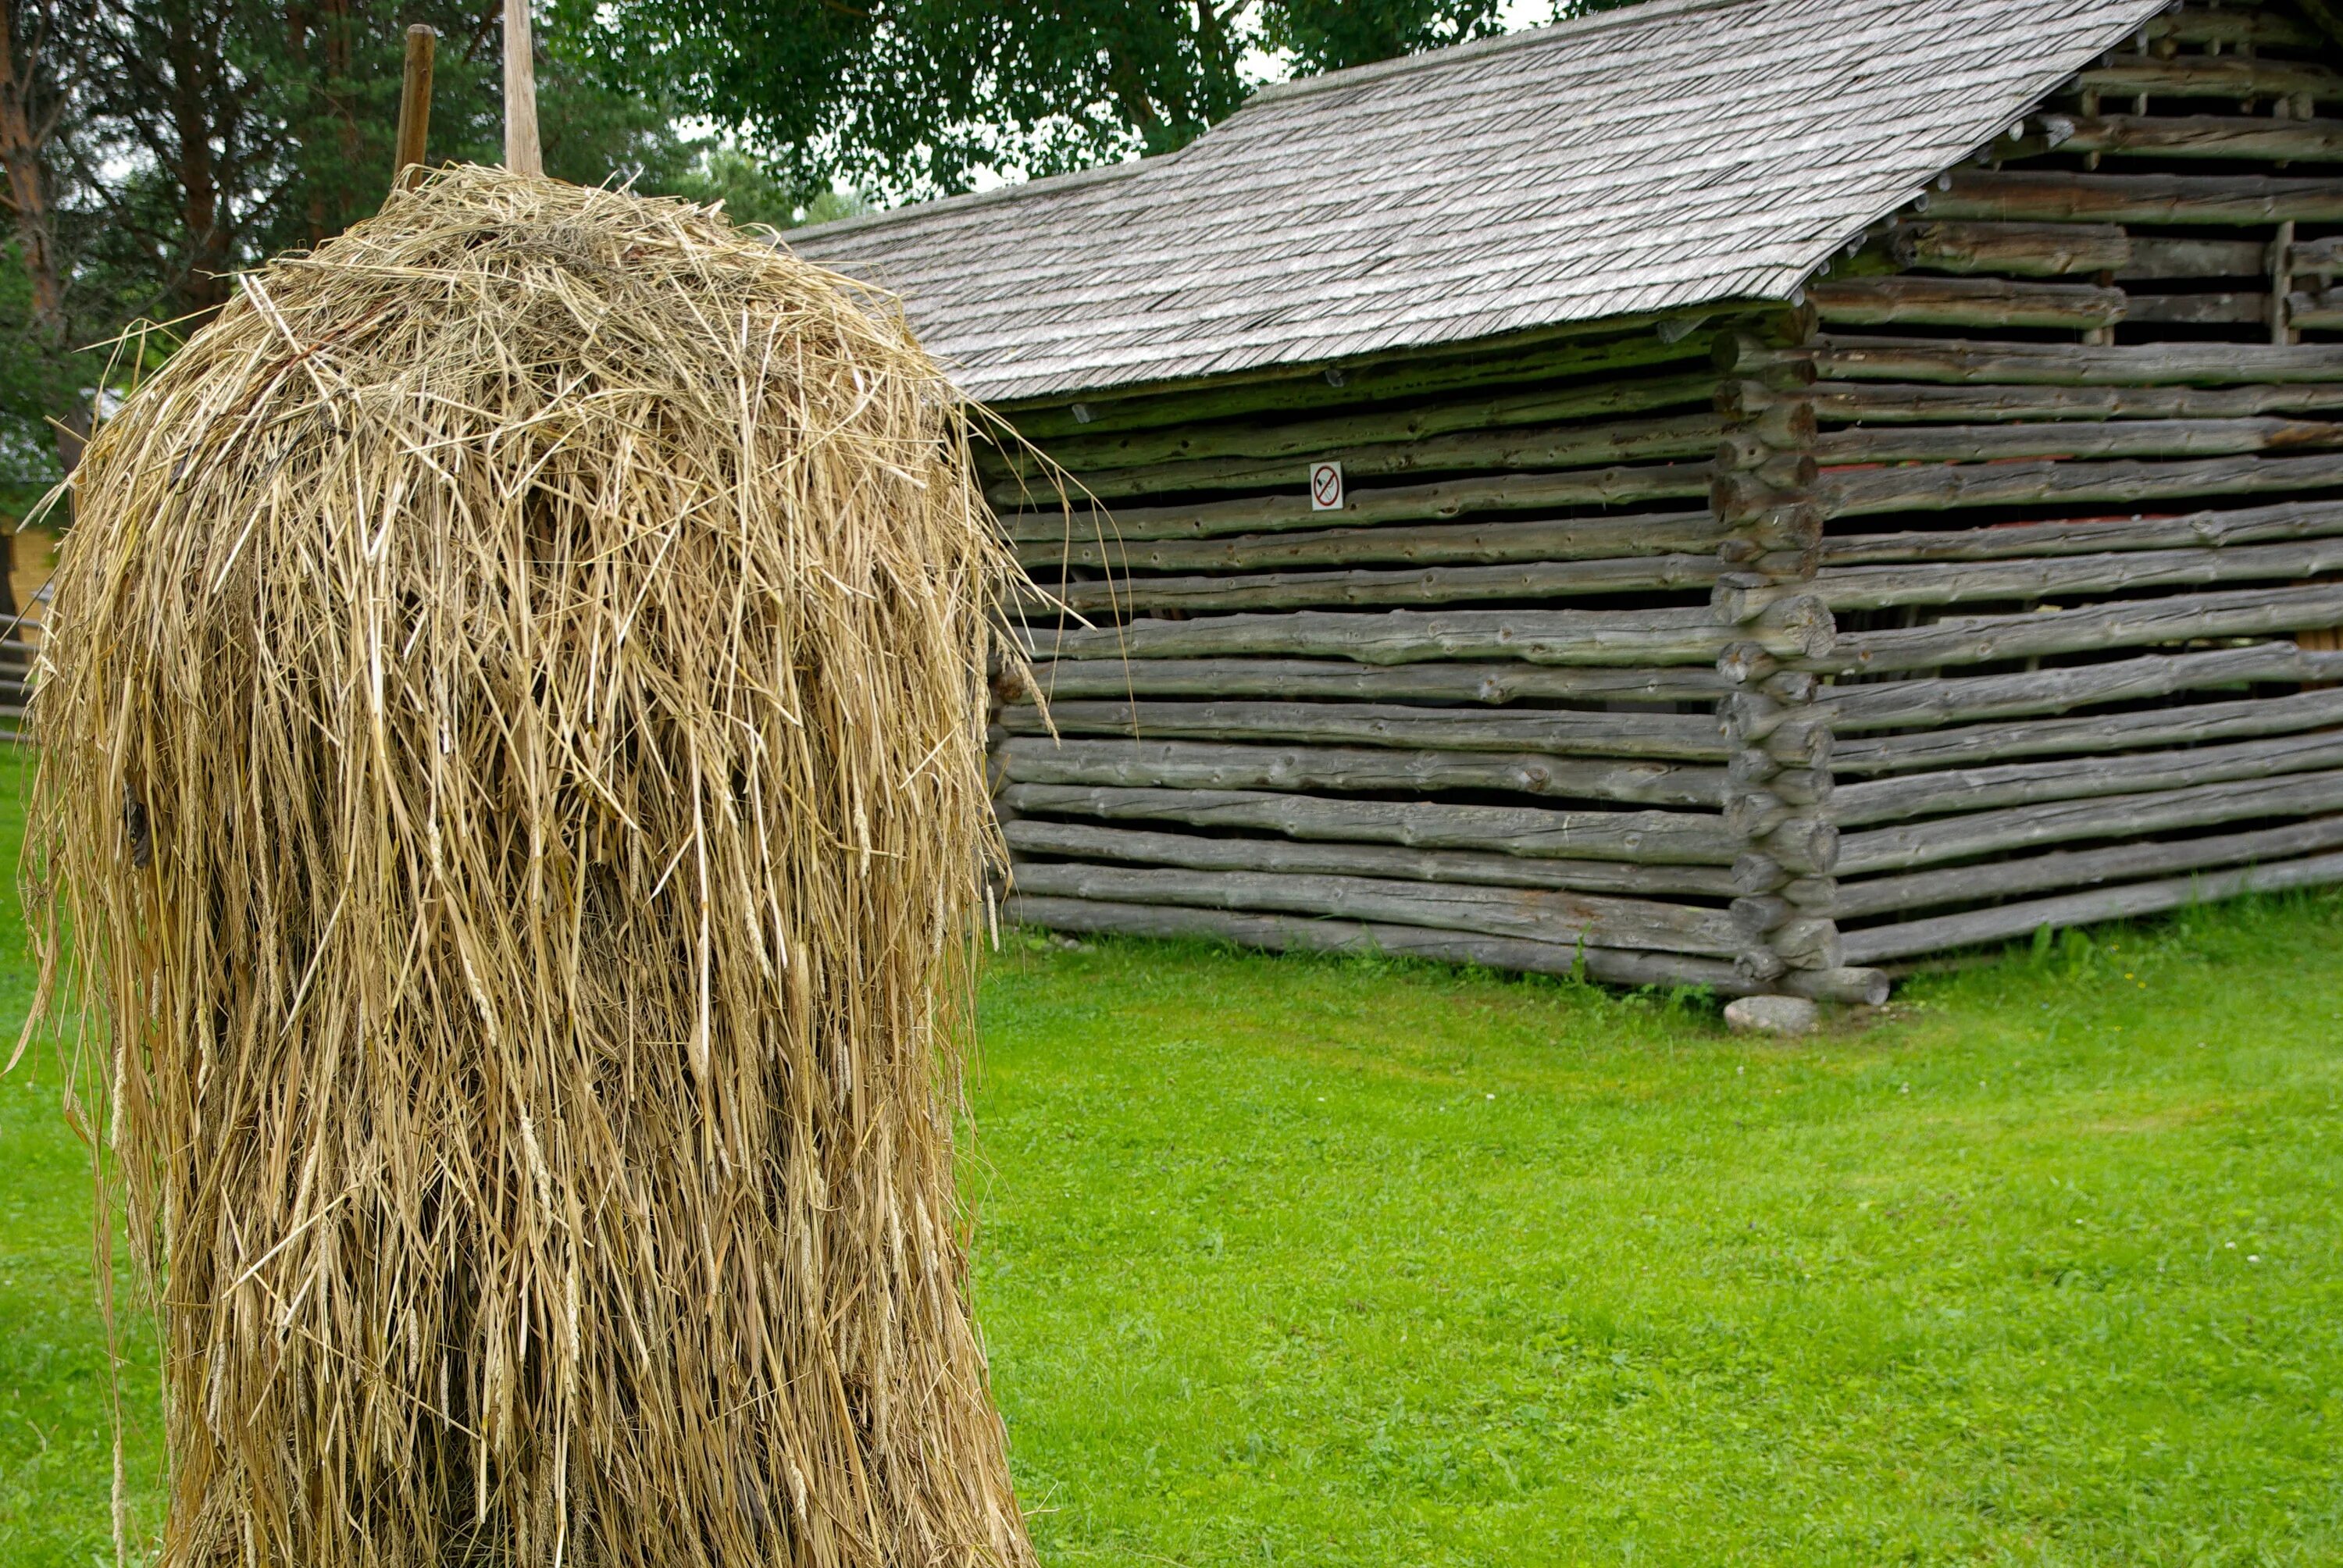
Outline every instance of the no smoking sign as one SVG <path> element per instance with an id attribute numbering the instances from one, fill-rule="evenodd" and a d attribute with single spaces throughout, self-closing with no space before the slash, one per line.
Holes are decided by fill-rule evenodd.
<path id="1" fill-rule="evenodd" d="M 1339 461 L 1321 461 L 1312 465 L 1310 473 L 1311 508 L 1314 511 L 1341 510 L 1344 505 L 1344 490 L 1342 467 Z"/>

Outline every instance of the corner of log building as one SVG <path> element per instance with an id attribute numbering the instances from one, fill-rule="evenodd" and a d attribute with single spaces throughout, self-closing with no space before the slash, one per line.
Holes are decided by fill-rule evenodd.
<path id="1" fill-rule="evenodd" d="M 1023 564 L 1087 624 L 1032 622 L 1050 725 L 1023 697 L 999 709 L 994 755 L 1021 918 L 1061 929 L 1212 937 L 1271 948 L 1361 948 L 1604 980 L 1876 1000 L 1893 966 L 2054 926 L 2150 913 L 2195 900 L 2343 879 L 2343 51 L 2315 9 L 2192 2 L 2157 14 L 1839 250 L 1789 302 L 1752 300 L 1009 410 L 1022 430 L 1094 497 L 1066 518 L 1030 500 L 1020 463 L 995 455 L 987 478 Z M 1342 465 L 1341 509 L 1314 510 L 1306 477 L 1315 463 Z"/>

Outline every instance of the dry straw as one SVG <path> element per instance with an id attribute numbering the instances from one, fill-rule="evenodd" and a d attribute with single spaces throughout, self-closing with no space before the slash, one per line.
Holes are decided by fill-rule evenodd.
<path id="1" fill-rule="evenodd" d="M 981 703 L 995 615 L 1014 578 L 965 465 L 969 413 L 886 303 L 687 206 L 466 168 L 444 174 L 317 252 L 268 266 L 105 427 L 83 462 L 35 719 L 44 749 L 29 873 L 51 960 L 73 944 L 112 1059 L 113 1137 L 132 1233 L 162 1293 L 170 1489 L 165 1565 L 870 1565 L 1031 1563 L 971 1322 L 950 1141 L 969 1025 L 971 901 L 994 847 L 984 802 Z"/>

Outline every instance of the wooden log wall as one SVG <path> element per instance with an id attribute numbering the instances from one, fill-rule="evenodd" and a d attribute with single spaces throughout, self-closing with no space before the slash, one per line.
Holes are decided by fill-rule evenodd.
<path id="1" fill-rule="evenodd" d="M 1614 325 L 1584 337 L 1162 397 L 1023 410 L 1019 423 L 1077 483 L 1071 534 L 1047 463 L 1004 453 L 987 477 L 1021 558 L 1051 596 L 1027 608 L 1041 691 L 1003 691 L 992 748 L 1021 916 L 1065 929 L 1212 936 L 1263 946 L 1385 950 L 1614 980 L 1875 996 L 1881 977 L 1846 973 L 1777 890 L 1828 857 L 1825 729 L 1772 714 L 1763 739 L 1734 728 L 1718 706 L 1735 680 L 1804 702 L 1819 683 L 1780 665 L 1829 653 L 1835 635 L 1819 601 L 1768 601 L 1738 625 L 1720 622 L 1710 603 L 1740 544 L 1765 537 L 1712 508 L 1728 428 L 1776 429 L 1782 419 L 1731 420 L 1717 408 L 1716 322 L 1676 317 Z M 1340 510 L 1312 508 L 1307 476 L 1319 461 L 1342 463 L 1348 492 Z M 1787 347 L 1777 311 L 1729 317 Z"/>
<path id="2" fill-rule="evenodd" d="M 1610 324 L 1577 336 L 1011 412 L 1041 451 L 996 454 L 986 478 L 1020 558 L 1051 596 L 1026 608 L 1039 689 L 1000 691 L 994 763 L 1021 914 L 1060 929 L 1207 936 L 1277 948 L 1368 948 L 1616 980 L 1878 999 L 1884 966 L 2060 923 L 2167 909 L 2186 899 L 2343 877 L 2343 48 L 2288 5 L 2169 11 L 1855 245 L 1794 305 Z M 1340 462 L 1348 491 L 1339 511 L 1313 508 L 1306 478 L 1318 461 Z"/>
<path id="3" fill-rule="evenodd" d="M 1828 739 L 1827 818 L 1839 832 L 1835 874 L 1801 884 L 1802 907 L 1832 924 L 1845 962 L 1885 965 L 2061 924 L 2167 910 L 2190 899 L 2343 878 L 2343 662 L 2330 628 L 2343 625 L 2343 317 L 2328 293 L 2343 255 L 2343 76 L 2334 39 L 2288 5 L 2169 11 L 1873 233 L 1806 291 L 1814 329 L 1787 347 L 1741 332 L 1721 346 L 1721 409 L 1735 427 L 1813 427 L 1811 483 L 1777 505 L 1806 504 L 1820 519 L 1810 574 L 1734 573 L 1715 590 L 1719 616 L 1739 620 L 1819 600 L 1838 630 L 1830 652 L 1779 661 L 1813 678 Z M 1761 727 L 1778 705 L 1739 705 Z"/>

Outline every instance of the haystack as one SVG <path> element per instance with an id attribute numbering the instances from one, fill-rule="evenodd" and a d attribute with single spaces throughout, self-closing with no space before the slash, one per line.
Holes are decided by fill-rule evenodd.
<path id="1" fill-rule="evenodd" d="M 165 1565 L 1021 1564 L 1031 1561 L 967 1296 L 950 1152 L 987 828 L 980 708 L 994 614 L 1013 575 L 965 466 L 967 411 L 885 302 L 689 206 L 474 168 L 444 173 L 320 250 L 268 266 L 105 427 L 83 462 L 35 719 L 43 749 L 31 871 L 55 954 L 72 944 L 107 1038 L 123 1199 L 161 1295 L 171 1482 Z"/>

